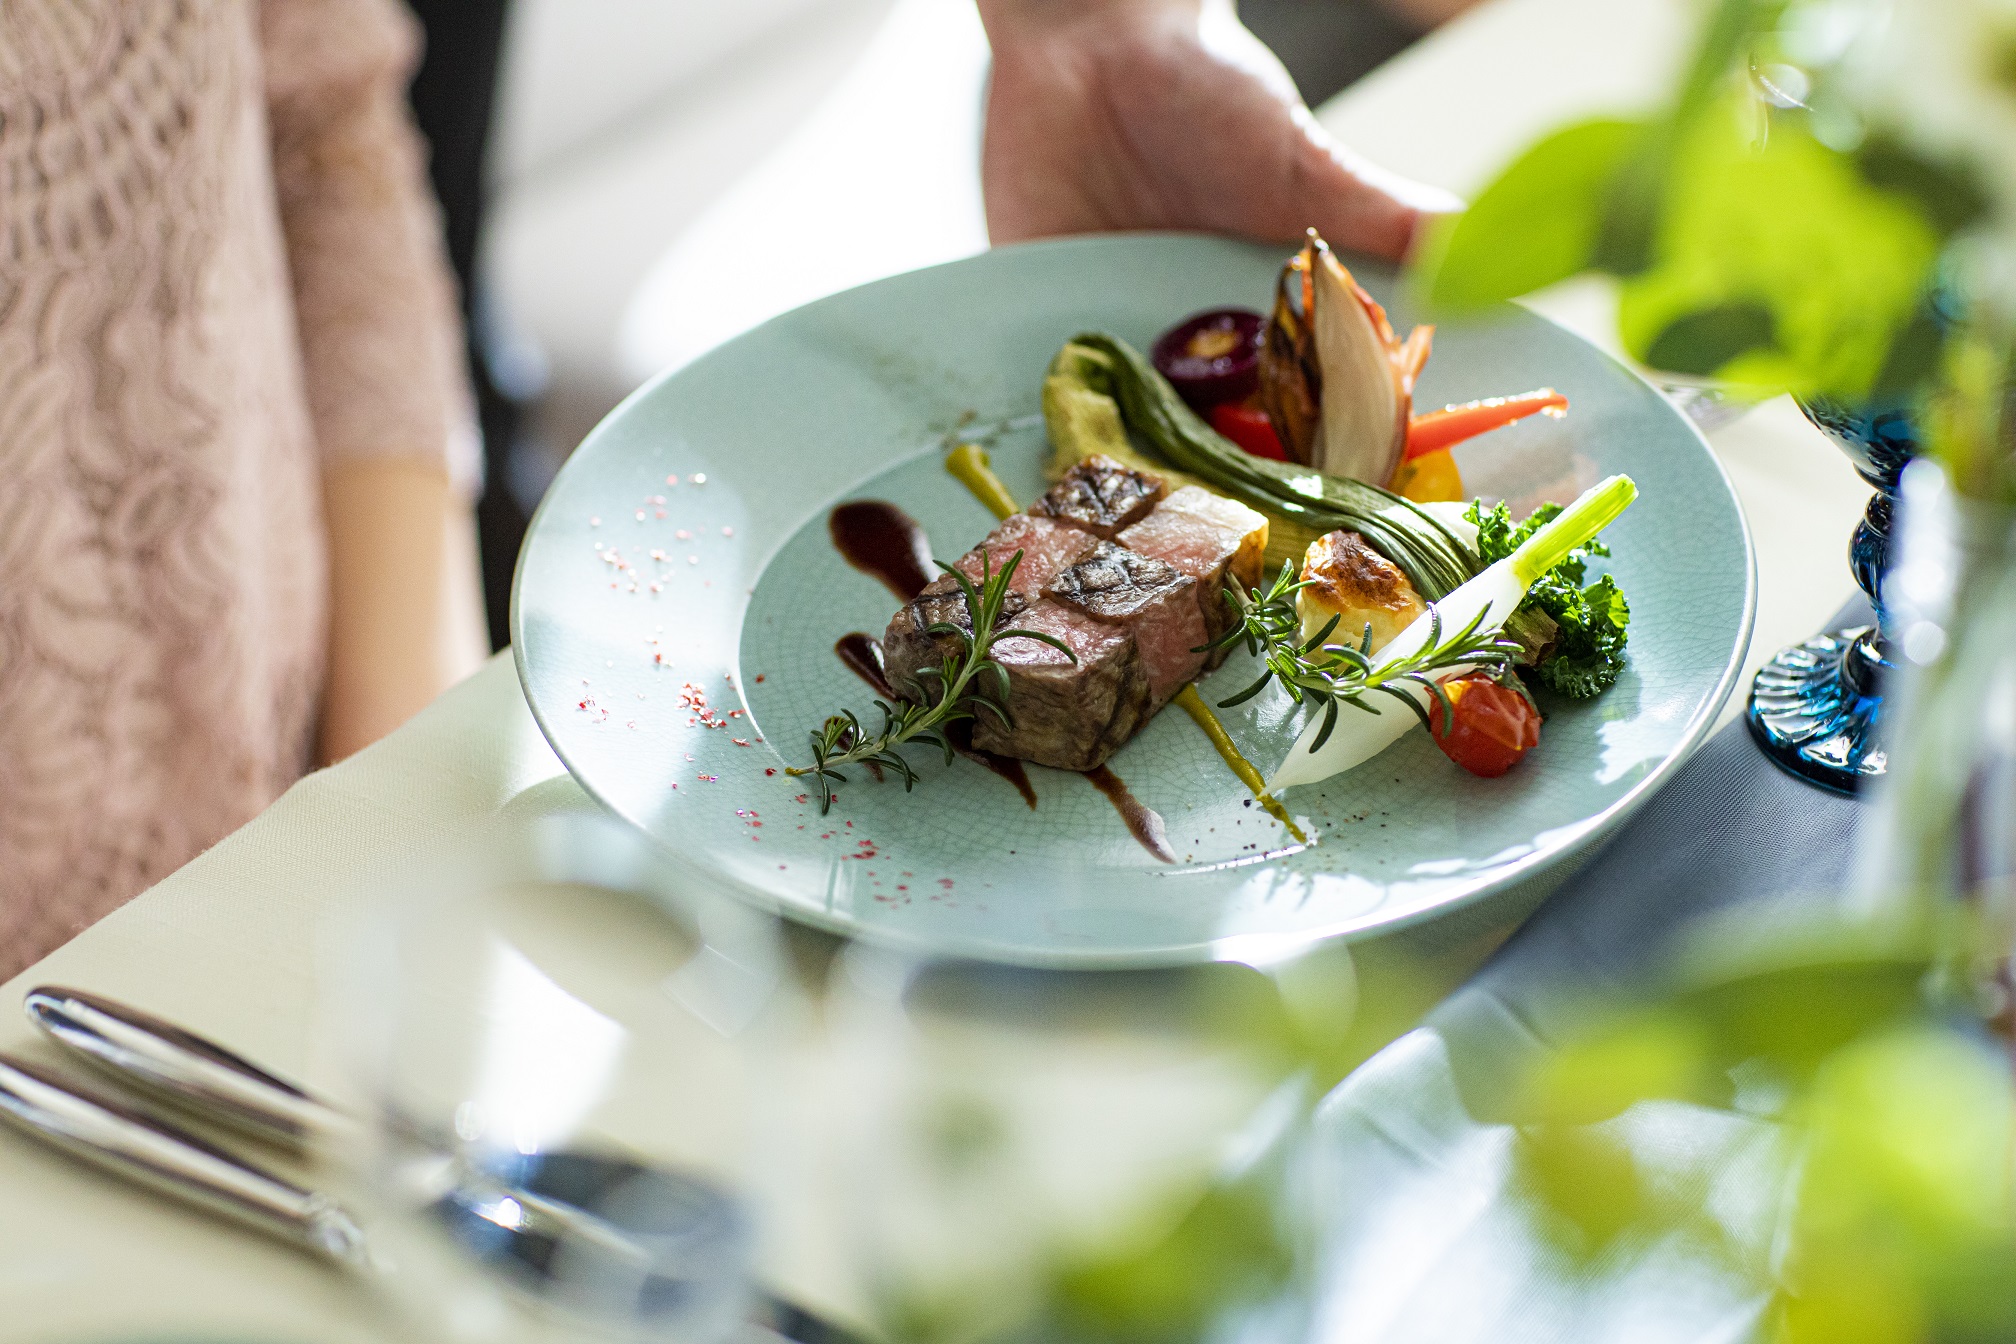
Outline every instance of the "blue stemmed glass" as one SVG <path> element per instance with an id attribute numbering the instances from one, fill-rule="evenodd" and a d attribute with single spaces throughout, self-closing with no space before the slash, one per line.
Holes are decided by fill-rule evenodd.
<path id="1" fill-rule="evenodd" d="M 1850 561 L 1855 578 L 1876 612 L 1876 623 L 1817 636 L 1781 651 L 1756 674 L 1746 718 L 1754 738 L 1774 763 L 1807 781 L 1844 794 L 1853 794 L 1864 780 L 1884 774 L 1887 757 L 1880 737 L 1884 679 L 1893 666 L 1885 632 L 1880 580 L 1886 573 L 1900 477 L 1919 449 L 1916 425 L 1908 411 L 1898 408 L 1852 410 L 1838 402 L 1816 399 L 1800 403 L 1806 416 L 1849 456 L 1857 471 L 1876 491 L 1850 543 Z"/>

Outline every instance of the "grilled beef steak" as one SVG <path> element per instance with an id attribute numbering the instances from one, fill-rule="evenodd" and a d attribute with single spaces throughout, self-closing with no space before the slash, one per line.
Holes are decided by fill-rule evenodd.
<path id="1" fill-rule="evenodd" d="M 1153 708 L 1158 709 L 1201 672 L 1204 657 L 1194 651 L 1206 641 L 1193 579 L 1165 563 L 1104 540 L 1054 580 L 1047 596 L 1082 613 L 1132 630 L 1149 682 Z"/>
<path id="2" fill-rule="evenodd" d="M 1109 541 L 1125 528 L 1145 518 L 1168 493 L 1167 485 L 1159 478 L 1139 473 L 1104 455 L 1093 455 L 1073 465 L 1027 512 L 1032 515 L 1053 518 Z"/>
<path id="3" fill-rule="evenodd" d="M 1168 564 L 1196 580 L 1201 614 L 1209 639 L 1215 639 L 1231 627 L 1235 615 L 1221 592 L 1229 582 L 1250 588 L 1260 583 L 1268 530 L 1267 518 L 1247 506 L 1191 485 L 1169 495 L 1147 518 L 1121 532 L 1118 543 Z M 1213 669 L 1223 662 L 1230 649 L 1220 649 L 1210 656 L 1206 666 Z"/>
<path id="4" fill-rule="evenodd" d="M 1058 768 L 1083 772 L 1102 764 L 1205 666 L 1196 649 L 1227 621 L 1220 590 L 1229 578 L 1257 582 L 1267 523 L 1257 513 L 1193 487 L 1168 496 L 1164 482 L 1100 457 L 1079 464 L 1028 513 L 1011 516 L 956 564 L 978 586 L 985 568 L 997 573 L 1018 550 L 1022 554 L 1002 611 L 1001 627 L 1037 630 L 1063 641 L 1077 661 L 1041 641 L 1019 638 L 998 641 L 992 654 L 1009 675 L 1008 726 L 983 710 L 972 726 L 975 747 Z M 904 697 L 934 700 L 941 690 L 922 670 L 937 668 L 958 642 L 927 631 L 936 622 L 970 630 L 970 616 L 954 578 L 944 574 L 895 615 L 882 641 L 889 682 Z"/>

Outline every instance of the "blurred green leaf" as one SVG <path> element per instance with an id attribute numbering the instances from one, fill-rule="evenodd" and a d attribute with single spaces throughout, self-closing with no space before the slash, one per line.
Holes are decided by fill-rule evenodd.
<path id="1" fill-rule="evenodd" d="M 1683 315 L 1657 336 L 1650 344 L 1644 360 L 1653 367 L 1681 374 L 1711 375 L 1741 355 L 1775 348 L 1777 323 L 1771 310 L 1756 303 L 1737 303 Z"/>
<path id="2" fill-rule="evenodd" d="M 1749 1060 L 1765 1061 L 1790 1080 L 1808 1078 L 1831 1054 L 1866 1034 L 1925 1019 L 1926 1009 L 1922 988 L 1928 968 L 1926 961 L 1904 955 L 1896 959 L 1845 960 L 1779 967 L 1704 986 L 1679 997 L 1673 1009 L 1688 1014 L 1712 1036 L 1715 1065 L 1724 1069 Z"/>
<path id="3" fill-rule="evenodd" d="M 1271 1194 L 1262 1183 L 1248 1181 L 1210 1188 L 1170 1233 L 1151 1247 L 1118 1251 L 1062 1270 L 1057 1283 L 1062 1337 L 1167 1344 L 1200 1338 L 1240 1308 L 1257 1305 L 1287 1284 L 1294 1263 Z"/>
<path id="4" fill-rule="evenodd" d="M 2005 1054 L 1954 1030 L 1930 1025 L 1876 1034 L 1850 1043 L 1825 1063 L 1794 1117 L 1808 1137 L 1785 1269 L 1788 1301 L 1782 1338 L 1802 1344 L 1809 1340 L 2006 1340 L 2016 1333 L 2016 1188 L 2011 1146 L 2016 1140 L 2016 1104 Z"/>
<path id="5" fill-rule="evenodd" d="M 1879 190 L 1908 196 L 1913 199 L 1938 231 L 1950 235 L 1979 221 L 1989 210 L 1992 202 L 1977 175 L 1965 166 L 1932 161 L 1889 135 L 1872 134 L 1855 153 L 1855 160 L 1866 181 Z"/>
<path id="6" fill-rule="evenodd" d="M 1651 1210 L 1646 1186 L 1628 1146 L 1615 1134 L 1594 1126 L 1542 1124 L 1518 1131 L 1513 1156 L 1521 1188 L 1542 1215 L 1538 1226 L 1561 1249 L 1581 1259 L 1600 1253 L 1621 1233 L 1646 1219 Z"/>
<path id="7" fill-rule="evenodd" d="M 1590 267 L 1615 175 L 1644 132 L 1640 123 L 1601 119 L 1571 126 L 1537 143 L 1478 197 L 1465 213 L 1439 222 L 1429 235 L 1416 276 L 1426 302 L 1434 309 L 1460 311 L 1511 299 L 1574 275 Z"/>
<path id="8" fill-rule="evenodd" d="M 1872 186 L 1849 158 L 1813 140 L 1799 115 L 1774 116 L 1761 144 L 1745 129 L 1740 115 L 1752 109 L 1730 105 L 1702 115 L 1673 160 L 1654 266 L 1623 286 L 1618 322 L 1628 350 L 1648 363 L 1675 327 L 1706 314 L 1752 309 L 1770 313 L 1774 339 L 1769 346 L 1750 345 L 1711 371 L 1734 381 L 1859 402 L 1868 395 L 1889 358 L 1893 341 L 1919 311 L 1941 246 L 1938 233 L 1912 198 Z M 1697 364 L 1708 352 L 1703 342 L 1682 353 Z"/>
<path id="9" fill-rule="evenodd" d="M 1655 1098 L 1696 1100 L 1704 1098 L 1714 1071 L 1709 1052 L 1712 1037 L 1701 1025 L 1671 1011 L 1654 1011 L 1626 1020 L 1600 1035 L 1567 1045 L 1547 1056 L 1525 1081 L 1515 1113 L 1527 1122 L 1558 1125 L 1597 1123 L 1617 1116 L 1638 1101 Z"/>

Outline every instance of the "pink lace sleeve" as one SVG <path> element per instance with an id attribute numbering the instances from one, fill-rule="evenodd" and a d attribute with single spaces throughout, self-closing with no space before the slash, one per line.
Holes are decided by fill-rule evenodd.
<path id="1" fill-rule="evenodd" d="M 310 412 L 323 460 L 402 459 L 438 463 L 472 493 L 481 474 L 453 281 L 446 265 L 438 212 L 424 175 L 424 150 L 402 96 L 418 47 L 416 24 L 394 0 L 264 0 L 260 18 L 276 187 L 291 270 Z"/>

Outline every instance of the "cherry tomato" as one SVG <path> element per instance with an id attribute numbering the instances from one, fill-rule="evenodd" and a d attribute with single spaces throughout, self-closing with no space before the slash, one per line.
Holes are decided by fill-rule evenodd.
<path id="1" fill-rule="evenodd" d="M 1539 743 L 1541 719 L 1529 698 L 1483 674 L 1473 674 L 1443 683 L 1443 688 L 1454 706 L 1454 727 L 1447 726 L 1447 717 L 1438 703 L 1429 707 L 1431 733 L 1446 755 L 1469 772 L 1488 779 L 1504 775 Z"/>
<path id="2" fill-rule="evenodd" d="M 1210 423 L 1217 432 L 1250 455 L 1278 461 L 1287 461 L 1287 456 L 1265 410 L 1240 402 L 1226 402 L 1213 407 L 1210 413 Z"/>

